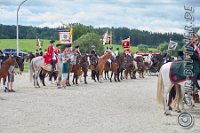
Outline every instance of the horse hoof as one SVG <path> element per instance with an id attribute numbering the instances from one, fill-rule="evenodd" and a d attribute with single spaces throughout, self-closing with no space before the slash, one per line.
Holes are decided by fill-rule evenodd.
<path id="1" fill-rule="evenodd" d="M 60 89 L 63 87 L 59 86 L 56 88 Z"/>
<path id="2" fill-rule="evenodd" d="M 172 115 L 168 112 L 163 113 L 167 116 Z"/>
<path id="3" fill-rule="evenodd" d="M 88 84 L 86 81 L 85 84 Z"/>

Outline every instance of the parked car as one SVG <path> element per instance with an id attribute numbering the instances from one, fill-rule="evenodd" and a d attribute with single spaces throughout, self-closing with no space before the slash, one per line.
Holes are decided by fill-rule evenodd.
<path id="1" fill-rule="evenodd" d="M 3 49 L 3 53 L 9 55 L 17 55 L 17 50 L 15 49 L 5 48 L 7 49 Z M 20 51 L 19 52 L 19 56 L 24 56 L 28 55 L 28 53 Z"/>

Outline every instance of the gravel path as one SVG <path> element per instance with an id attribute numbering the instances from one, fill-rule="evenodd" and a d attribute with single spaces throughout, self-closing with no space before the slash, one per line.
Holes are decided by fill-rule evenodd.
<path id="1" fill-rule="evenodd" d="M 195 133 L 200 131 L 200 105 L 197 103 L 195 108 L 190 111 L 195 120 L 195 125 L 190 129 L 183 129 L 178 125 L 177 120 L 178 113 L 172 113 L 172 116 L 164 116 L 163 106 L 157 104 L 155 98 L 157 77 L 148 76 L 144 79 L 129 80 L 125 80 L 119 83 L 112 83 L 105 81 L 102 83 L 96 83 L 88 79 L 88 85 L 81 83 L 77 86 L 72 86 L 65 89 L 59 89 L 47 82 L 48 87 L 37 88 L 33 88 L 33 84 L 29 82 L 29 76 L 27 72 L 22 75 L 17 75 L 15 83 L 16 93 L 4 93 L 1 89 L 0 94 L 0 133 L 147 133 L 160 133 L 164 132 L 168 133 L 191 132 Z"/>

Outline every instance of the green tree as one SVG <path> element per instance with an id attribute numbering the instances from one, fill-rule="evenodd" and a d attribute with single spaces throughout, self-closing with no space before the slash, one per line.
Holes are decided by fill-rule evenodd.
<path id="1" fill-rule="evenodd" d="M 162 53 L 168 49 L 168 43 L 164 42 L 166 43 L 162 43 L 156 48 Z"/>
<path id="2" fill-rule="evenodd" d="M 143 44 L 141 44 L 137 46 L 139 51 L 144 52 L 148 52 L 148 46 Z"/>
<path id="3" fill-rule="evenodd" d="M 88 33 L 84 35 L 83 35 L 78 39 L 73 42 L 73 47 L 76 47 L 74 46 L 79 45 L 79 48 L 82 53 L 86 53 L 90 52 L 92 44 L 93 45 L 96 47 L 97 53 L 97 54 L 101 54 L 104 50 L 104 48 L 102 44 L 102 41 L 100 41 L 100 36 L 98 34 L 94 33 Z"/>

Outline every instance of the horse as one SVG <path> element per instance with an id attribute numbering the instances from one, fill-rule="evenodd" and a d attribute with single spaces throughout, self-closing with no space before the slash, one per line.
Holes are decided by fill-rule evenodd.
<path id="1" fill-rule="evenodd" d="M 112 71 L 111 75 L 110 82 L 112 82 L 112 76 L 114 72 L 114 80 L 120 82 L 120 77 L 122 81 L 123 78 L 122 75 L 124 68 L 124 61 L 125 57 L 122 53 L 121 55 L 115 57 L 117 58 L 115 60 L 112 56 L 111 58 L 111 62 L 112 60 L 111 65 L 111 71 Z M 121 73 L 121 78 L 120 76 Z"/>
<path id="2" fill-rule="evenodd" d="M 41 70 L 41 68 L 45 66 L 44 59 L 42 56 L 40 56 L 33 58 L 31 61 L 29 71 L 30 76 L 30 80 L 31 82 L 33 77 L 34 81 L 34 87 L 37 88 L 37 87 L 40 88 L 40 86 L 38 80 L 39 75 Z M 58 71 L 58 83 L 57 85 L 59 89 L 60 87 L 61 77 L 62 73 L 61 75 L 62 64 L 61 66 L 62 62 L 61 56 L 58 56 L 58 61 L 59 59 L 57 67 Z M 48 71 L 52 72 L 50 64 L 49 67 L 47 66 L 48 67 Z"/>
<path id="3" fill-rule="evenodd" d="M 145 69 L 143 57 L 141 56 L 137 56 L 135 60 L 136 60 L 138 69 L 137 72 L 138 70 L 139 76 L 140 78 L 144 78 L 144 69 Z"/>
<path id="4" fill-rule="evenodd" d="M 88 54 L 82 54 L 81 57 L 80 62 L 80 66 L 81 66 L 84 78 L 84 83 L 87 84 L 87 80 L 86 79 L 89 65 L 88 58 Z M 82 74 L 82 73 L 81 72 L 81 74 Z M 79 75 L 80 75 L 80 74 L 79 73 Z"/>
<path id="5" fill-rule="evenodd" d="M 152 60 L 152 65 L 150 66 L 149 71 L 151 73 L 155 73 L 159 72 L 159 71 L 161 67 L 164 63 L 163 64 L 163 59 L 162 55 L 158 54 L 159 55 L 152 55 L 151 62 Z"/>
<path id="6" fill-rule="evenodd" d="M 96 82 L 96 77 L 99 82 L 99 77 L 97 72 L 96 69 L 98 62 L 98 57 L 95 56 L 97 55 L 91 54 L 89 56 L 90 60 L 90 64 L 89 67 L 91 71 L 91 75 L 92 79 Z"/>
<path id="7" fill-rule="evenodd" d="M 132 55 L 126 55 L 125 58 L 124 62 L 125 60 L 125 70 L 124 75 L 125 73 L 125 78 L 128 79 L 128 74 L 129 74 L 131 79 L 136 79 L 136 75 L 135 77 L 136 71 L 136 67 L 134 65 L 133 61 L 134 59 Z"/>
<path id="8" fill-rule="evenodd" d="M 10 67 L 11 66 L 18 66 L 18 65 L 15 58 L 11 57 L 9 57 L 9 58 L 5 60 L 2 64 L 2 65 L 0 69 L 0 83 L 2 78 L 3 78 L 3 86 L 5 93 L 6 91 L 6 85 L 5 87 L 6 78 L 8 75 L 8 70 Z"/>
<path id="9" fill-rule="evenodd" d="M 56 81 L 58 77 L 58 71 L 56 71 L 50 72 L 42 68 L 41 69 L 41 70 L 39 74 L 40 81 L 42 82 L 43 86 L 46 86 L 45 81 L 45 77 L 49 76 L 49 81 L 51 81 L 53 76 L 54 80 L 55 81 Z"/>
<path id="10" fill-rule="evenodd" d="M 36 57 L 31 51 L 29 54 L 24 57 L 26 62 L 29 62 L 30 63 L 32 59 Z"/>
<path id="11" fill-rule="evenodd" d="M 164 104 L 164 108 L 165 112 L 163 112 L 167 115 L 170 115 L 168 103 L 167 105 L 167 96 L 169 92 L 170 92 L 172 88 L 175 84 L 174 84 L 171 82 L 169 74 L 170 74 L 170 70 L 172 63 L 173 62 L 169 62 L 165 64 L 164 63 L 160 70 L 158 77 L 157 86 L 157 100 L 159 103 L 163 103 Z M 180 103 L 183 110 L 184 109 L 183 100 L 184 97 L 183 97 L 185 93 L 184 85 L 189 83 L 187 82 L 189 81 L 185 80 L 175 85 L 179 85 L 180 87 L 180 91 L 181 89 L 179 99 L 176 101 L 178 102 L 177 105 L 177 111 L 179 112 L 181 111 L 179 107 Z M 189 84 L 191 84 L 190 82 Z"/>
<path id="12" fill-rule="evenodd" d="M 107 76 L 110 80 L 109 73 L 110 69 L 111 71 L 111 64 L 108 60 L 105 64 L 104 69 L 105 80 L 107 80 Z"/>
<path id="13" fill-rule="evenodd" d="M 112 55 L 110 51 L 107 51 L 103 56 L 99 57 L 98 62 L 96 69 L 96 71 L 98 76 L 97 80 L 98 78 L 98 81 L 102 82 L 103 78 L 103 73 L 106 61 L 110 58 L 112 57 Z"/>
<path id="14" fill-rule="evenodd" d="M 19 56 L 13 56 L 11 57 L 15 58 L 18 65 L 15 65 L 16 68 L 19 68 L 20 72 L 20 75 L 24 70 L 24 58 Z M 8 56 L 10 55 L 1 55 L 0 58 L 0 67 L 1 69 L 1 64 L 10 57 Z"/>

